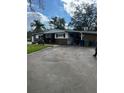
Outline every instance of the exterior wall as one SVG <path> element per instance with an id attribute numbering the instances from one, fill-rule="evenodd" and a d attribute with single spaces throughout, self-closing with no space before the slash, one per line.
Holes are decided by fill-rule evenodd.
<path id="1" fill-rule="evenodd" d="M 84 40 L 96 41 L 97 39 L 97 35 L 86 34 L 84 37 Z"/>
<path id="2" fill-rule="evenodd" d="M 91 46 L 96 46 L 97 36 L 97 35 L 90 34 L 86 34 L 83 39 L 84 41 L 84 46 L 88 46 L 86 47 Z"/>
<path id="3" fill-rule="evenodd" d="M 55 39 L 55 44 L 66 45 L 67 45 L 67 39 Z"/>

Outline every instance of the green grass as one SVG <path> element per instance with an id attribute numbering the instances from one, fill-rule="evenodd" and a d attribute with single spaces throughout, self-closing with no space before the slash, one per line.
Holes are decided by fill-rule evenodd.
<path id="1" fill-rule="evenodd" d="M 40 45 L 34 44 L 29 44 L 31 45 L 27 45 L 27 52 L 28 54 L 36 51 L 41 50 L 50 46 L 47 45 L 45 45 L 39 44 Z"/>

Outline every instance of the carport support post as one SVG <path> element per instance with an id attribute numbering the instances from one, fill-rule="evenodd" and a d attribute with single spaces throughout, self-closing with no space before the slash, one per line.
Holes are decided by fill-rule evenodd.
<path id="1" fill-rule="evenodd" d="M 83 38 L 84 36 L 82 32 L 81 35 L 80 46 L 81 46 L 85 45 L 83 43 Z"/>
<path id="2" fill-rule="evenodd" d="M 34 42 L 34 36 L 32 36 L 32 42 Z"/>
<path id="3" fill-rule="evenodd" d="M 81 33 L 81 39 L 82 41 L 84 36 L 83 33 Z"/>
<path id="4" fill-rule="evenodd" d="M 83 37 L 82 36 L 82 32 L 81 35 L 81 41 Z"/>

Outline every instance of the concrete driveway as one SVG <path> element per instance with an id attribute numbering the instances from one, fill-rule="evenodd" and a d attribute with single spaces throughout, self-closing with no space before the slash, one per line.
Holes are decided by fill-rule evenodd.
<path id="1" fill-rule="evenodd" d="M 27 89 L 28 93 L 97 93 L 97 59 L 92 56 L 94 53 L 94 48 L 90 48 L 76 47 L 57 46 L 57 47 L 46 49 L 48 50 L 40 51 L 27 55 Z"/>

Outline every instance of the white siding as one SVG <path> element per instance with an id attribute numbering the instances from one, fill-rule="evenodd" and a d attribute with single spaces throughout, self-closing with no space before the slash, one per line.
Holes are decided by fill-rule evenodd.
<path id="1" fill-rule="evenodd" d="M 69 34 L 67 33 L 65 33 L 65 38 L 69 38 Z"/>
<path id="2" fill-rule="evenodd" d="M 39 37 L 39 35 L 36 35 L 36 39 L 40 38 Z"/>
<path id="3" fill-rule="evenodd" d="M 32 42 L 34 42 L 34 36 L 32 36 Z"/>

